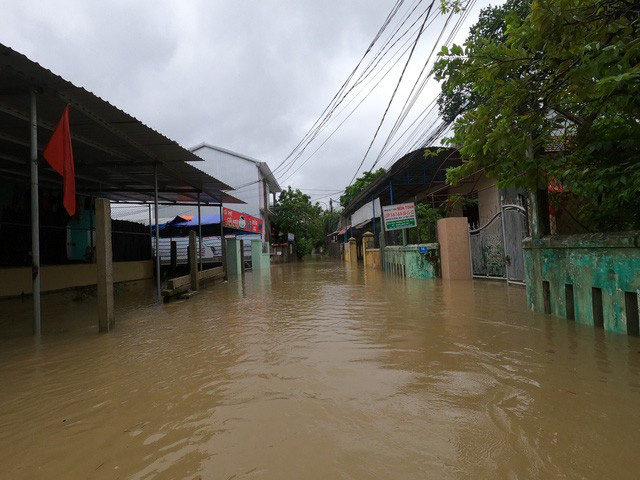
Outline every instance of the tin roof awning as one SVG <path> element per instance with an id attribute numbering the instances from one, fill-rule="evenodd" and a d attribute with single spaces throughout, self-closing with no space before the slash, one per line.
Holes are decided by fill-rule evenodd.
<path id="1" fill-rule="evenodd" d="M 125 202 L 152 202 L 154 197 L 154 168 L 157 168 L 159 203 L 196 204 L 198 192 L 202 204 L 245 203 L 223 191 L 234 188 L 185 162 L 202 161 L 200 157 L 89 91 L 75 85 L 8 47 L 0 44 L 0 177 L 18 181 L 28 181 L 30 94 L 32 88 L 37 92 L 38 148 L 42 152 L 67 103 L 71 106 L 70 123 L 74 153 L 77 194 L 91 194 Z M 60 188 L 62 179 L 42 160 L 40 166 L 40 182 L 42 186 Z"/>

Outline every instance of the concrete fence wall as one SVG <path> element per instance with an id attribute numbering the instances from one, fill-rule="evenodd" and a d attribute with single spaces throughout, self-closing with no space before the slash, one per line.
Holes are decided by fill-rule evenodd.
<path id="1" fill-rule="evenodd" d="M 429 279 L 436 278 L 440 275 L 439 260 L 439 249 L 436 243 L 426 244 L 428 249 L 428 253 L 419 253 L 419 245 L 395 246 L 389 246 L 384 248 L 384 259 L 385 271 L 410 278 L 416 278 Z"/>
<path id="2" fill-rule="evenodd" d="M 41 290 L 45 292 L 77 287 L 97 285 L 97 264 L 69 264 L 67 265 L 46 265 L 41 267 Z M 0 268 L 0 297 L 9 297 L 32 293 L 31 268 L 27 267 Z M 150 259 L 145 261 L 113 262 L 113 276 L 114 282 L 122 282 L 153 278 L 153 263 Z"/>
<path id="3" fill-rule="evenodd" d="M 631 322 L 637 323 L 638 301 L 640 294 L 640 232 L 622 234 L 597 234 L 550 236 L 539 239 L 526 239 L 524 243 L 526 286 L 529 305 L 533 310 L 572 319 L 580 323 L 602 326 L 605 330 L 627 334 L 628 328 L 634 328 Z"/>

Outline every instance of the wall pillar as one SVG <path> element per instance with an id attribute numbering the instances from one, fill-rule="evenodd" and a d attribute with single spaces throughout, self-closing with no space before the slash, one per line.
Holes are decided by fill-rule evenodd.
<path id="1" fill-rule="evenodd" d="M 112 246 L 110 206 L 110 200 L 103 198 L 96 198 L 95 202 L 96 216 L 96 252 L 97 274 L 97 299 L 99 332 L 108 332 L 115 327 L 114 307 L 113 278 L 112 251 Z"/>
<path id="2" fill-rule="evenodd" d="M 363 260 L 363 264 L 367 267 L 367 249 L 373 249 L 375 240 L 374 234 L 370 232 L 365 232 L 362 238 Z"/>
<path id="3" fill-rule="evenodd" d="M 349 263 L 352 265 L 357 265 L 357 248 L 356 239 L 352 236 L 349 240 L 348 249 L 349 247 Z"/>
<path id="4" fill-rule="evenodd" d="M 466 217 L 451 217 L 437 220 L 437 230 L 441 261 L 442 279 L 471 279 L 472 275 L 470 254 L 469 231 L 468 222 Z"/>
<path id="5" fill-rule="evenodd" d="M 241 241 L 236 238 L 227 238 L 226 241 L 226 257 L 227 275 L 242 275 L 242 260 Z"/>
<path id="6" fill-rule="evenodd" d="M 190 279 L 190 287 L 192 291 L 199 291 L 198 266 L 197 243 L 197 236 L 195 231 L 189 231 L 189 257 Z"/>
<path id="7" fill-rule="evenodd" d="M 254 271 L 261 270 L 270 270 L 270 248 L 268 242 L 262 242 L 259 238 L 251 241 L 252 264 L 252 268 Z M 266 250 L 263 252 L 263 246 L 264 245 Z"/>

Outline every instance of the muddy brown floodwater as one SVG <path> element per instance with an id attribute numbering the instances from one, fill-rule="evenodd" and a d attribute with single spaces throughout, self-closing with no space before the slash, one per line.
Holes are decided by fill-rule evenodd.
<path id="1" fill-rule="evenodd" d="M 112 334 L 97 335 L 94 296 L 65 293 L 44 296 L 44 335 L 39 342 L 29 336 L 29 300 L 0 301 L 0 477 L 10 479 L 254 479 L 616 478 L 637 478 L 640 474 L 640 341 L 527 311 L 524 289 L 490 281 L 456 282 L 406 280 L 376 272 L 348 269 L 331 261 L 274 266 L 270 275 L 247 274 L 243 279 L 210 287 L 191 299 L 158 306 L 151 304 L 152 286 L 144 284 L 117 287 L 117 327 Z"/>

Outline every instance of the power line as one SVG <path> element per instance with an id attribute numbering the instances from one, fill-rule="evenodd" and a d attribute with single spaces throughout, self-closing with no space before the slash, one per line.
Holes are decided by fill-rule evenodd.
<path id="1" fill-rule="evenodd" d="M 435 1 L 432 0 L 427 13 L 422 24 L 407 60 L 388 104 L 371 142 L 353 177 L 349 183 L 350 184 L 354 181 L 360 169 L 364 163 L 368 154 L 372 147 L 383 124 L 387 114 L 403 78 L 419 40 L 422 35 L 426 23 L 432 8 Z"/>
<path id="2" fill-rule="evenodd" d="M 380 37 L 405 0 L 397 0 L 394 6 L 383 23 L 383 24 L 366 50 L 354 69 L 331 100 L 320 116 L 300 141 L 289 154 L 273 171 L 277 172 L 283 165 L 300 147 L 317 128 L 318 124 L 322 122 L 325 115 L 331 108 L 335 109 L 334 104 L 337 98 L 341 95 L 357 71 L 364 60 Z M 339 101 L 336 105 L 340 103 Z"/>

